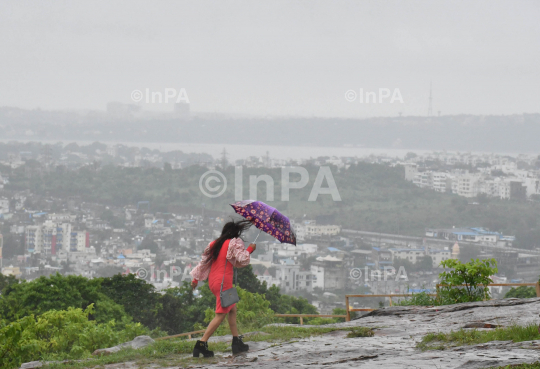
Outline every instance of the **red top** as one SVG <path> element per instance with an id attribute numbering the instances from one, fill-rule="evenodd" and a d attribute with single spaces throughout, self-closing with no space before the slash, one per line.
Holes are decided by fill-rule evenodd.
<path id="1" fill-rule="evenodd" d="M 221 283 L 223 279 L 223 291 L 233 287 L 233 281 L 234 271 L 233 267 L 243 267 L 249 264 L 249 255 L 253 252 L 253 248 L 251 246 L 244 250 L 240 245 L 236 245 L 238 250 L 231 250 L 235 252 L 229 252 L 230 240 L 226 240 L 224 243 L 216 260 L 212 261 L 211 268 L 208 279 L 209 288 L 216 297 L 216 313 L 227 313 L 236 305 L 234 304 L 225 308 L 221 306 L 220 299 L 220 295 Z M 229 258 L 226 264 L 226 258 L 229 253 Z"/>

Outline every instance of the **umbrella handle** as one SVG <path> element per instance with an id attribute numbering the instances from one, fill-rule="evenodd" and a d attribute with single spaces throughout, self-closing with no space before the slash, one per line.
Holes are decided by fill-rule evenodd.
<path id="1" fill-rule="evenodd" d="M 252 243 L 255 243 L 260 235 L 262 231 L 261 229 L 256 238 Z"/>

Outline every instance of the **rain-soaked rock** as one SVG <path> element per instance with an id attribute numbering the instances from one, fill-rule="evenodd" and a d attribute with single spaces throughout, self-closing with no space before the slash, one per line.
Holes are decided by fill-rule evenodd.
<path id="1" fill-rule="evenodd" d="M 536 298 L 520 299 L 514 298 L 493 300 L 472 302 L 441 306 L 396 306 L 383 308 L 372 311 L 360 316 L 354 319 L 360 319 L 371 316 L 387 316 L 391 315 L 420 314 L 446 313 L 477 308 L 492 307 L 508 307 L 526 304 L 533 304 L 539 302 L 540 298 Z"/>
<path id="2" fill-rule="evenodd" d="M 130 347 L 135 349 L 139 349 L 145 347 L 154 342 L 154 340 L 148 336 L 145 335 L 137 337 L 131 341 L 109 348 L 95 350 L 91 355 L 109 355 L 113 353 L 117 352 L 124 348 Z"/>
<path id="3" fill-rule="evenodd" d="M 31 362 L 23 363 L 20 368 L 21 369 L 29 369 L 38 368 L 43 366 L 43 363 L 40 361 L 33 361 Z"/>
<path id="4" fill-rule="evenodd" d="M 250 351 L 226 366 L 236 366 L 273 369 L 306 367 L 311 368 L 348 368 L 355 367 L 389 369 L 413 368 L 420 369 L 445 368 L 460 369 L 490 368 L 514 364 L 538 362 L 540 355 L 540 341 L 515 342 L 509 341 L 495 341 L 477 345 L 457 347 L 448 347 L 444 350 L 421 351 L 415 347 L 427 333 L 448 332 L 470 325 L 482 330 L 486 326 L 502 326 L 538 324 L 538 313 L 540 309 L 540 299 L 518 299 L 496 300 L 432 308 L 418 307 L 397 307 L 381 309 L 379 313 L 365 315 L 360 319 L 349 322 L 320 326 L 330 328 L 368 327 L 374 329 L 374 337 L 347 338 L 344 332 L 335 333 L 255 348 L 247 337 L 244 341 L 250 345 Z M 223 366 L 224 362 L 204 367 L 218 368 Z M 250 362 L 249 358 L 257 358 L 257 362 Z M 309 328 L 309 326 L 296 326 L 300 328 Z"/>

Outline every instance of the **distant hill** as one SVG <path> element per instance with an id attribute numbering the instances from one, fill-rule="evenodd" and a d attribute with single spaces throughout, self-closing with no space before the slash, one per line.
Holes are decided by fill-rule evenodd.
<path id="1" fill-rule="evenodd" d="M 17 109 L 0 107 L 0 136 L 4 139 L 69 140 L 196 143 L 233 144 L 245 144 L 339 146 L 348 145 L 383 148 L 392 148 L 501 152 L 538 152 L 537 137 L 540 137 L 540 114 L 531 114 L 500 116 L 457 115 L 436 117 L 384 117 L 364 119 L 300 118 L 270 118 L 266 119 L 230 118 L 200 118 L 194 117 L 189 120 L 174 119 L 171 115 L 160 118 L 155 116 L 114 118 L 103 112 L 86 112 L 82 113 Z"/>

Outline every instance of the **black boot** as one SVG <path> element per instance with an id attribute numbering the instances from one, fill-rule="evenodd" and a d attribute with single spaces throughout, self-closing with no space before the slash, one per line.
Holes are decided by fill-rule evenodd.
<path id="1" fill-rule="evenodd" d="M 193 350 L 193 357 L 197 357 L 201 354 L 206 358 L 210 357 L 214 357 L 214 352 L 209 350 L 208 349 L 208 344 L 209 343 L 198 340 L 195 345 L 194 349 Z"/>
<path id="2" fill-rule="evenodd" d="M 233 355 L 235 355 L 242 352 L 247 352 L 249 349 L 249 345 L 243 343 L 241 336 L 239 337 L 233 337 L 232 345 L 232 349 Z"/>

